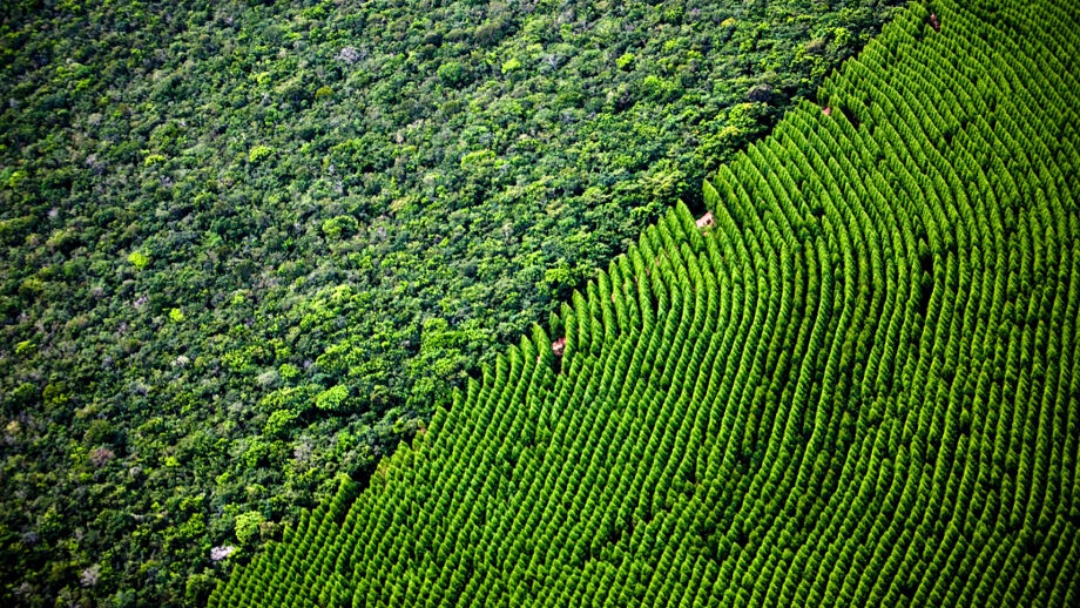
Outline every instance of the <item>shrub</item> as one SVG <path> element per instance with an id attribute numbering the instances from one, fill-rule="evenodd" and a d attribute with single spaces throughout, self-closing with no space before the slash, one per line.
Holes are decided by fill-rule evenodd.
<path id="1" fill-rule="evenodd" d="M 510 59 L 502 64 L 501 70 L 504 75 L 522 69 L 522 64 L 516 57 Z"/>
<path id="2" fill-rule="evenodd" d="M 280 366 L 279 371 L 280 378 L 287 382 L 293 380 L 301 375 L 301 370 L 292 364 L 285 363 Z"/>
<path id="3" fill-rule="evenodd" d="M 441 65 L 437 70 L 437 75 L 439 79 L 444 85 L 457 88 L 465 84 L 467 80 L 467 74 L 465 68 L 460 62 L 454 61 L 450 61 Z"/>
<path id="4" fill-rule="evenodd" d="M 136 269 L 141 270 L 147 267 L 150 261 L 149 257 L 143 253 L 138 251 L 132 251 L 127 257 L 127 261 L 134 265 Z"/>
<path id="5" fill-rule="evenodd" d="M 324 235 L 328 240 L 335 241 L 351 236 L 357 233 L 359 229 L 359 223 L 353 216 L 342 215 L 327 220 L 323 222 L 321 229 Z"/>
<path id="6" fill-rule="evenodd" d="M 349 389 L 343 385 L 337 385 L 320 393 L 315 400 L 315 404 L 318 409 L 328 411 L 337 411 L 341 409 L 344 403 L 349 396 Z"/>
<path id="7" fill-rule="evenodd" d="M 235 522 L 235 533 L 238 540 L 241 544 L 245 544 L 258 532 L 260 525 L 266 520 L 262 513 L 255 511 L 249 511 L 237 516 Z"/>
<path id="8" fill-rule="evenodd" d="M 257 145 L 250 150 L 248 157 L 249 163 L 253 164 L 257 164 L 264 160 L 272 155 L 274 151 L 273 148 L 263 145 Z"/>
<path id="9" fill-rule="evenodd" d="M 271 436 L 278 436 L 288 429 L 288 428 L 297 417 L 296 413 L 290 410 L 279 410 L 272 413 L 269 417 L 264 427 L 264 434 Z"/>

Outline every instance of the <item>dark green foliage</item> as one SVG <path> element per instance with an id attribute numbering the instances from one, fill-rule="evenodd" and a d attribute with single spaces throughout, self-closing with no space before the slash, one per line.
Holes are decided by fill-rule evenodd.
<path id="1" fill-rule="evenodd" d="M 573 293 L 550 337 L 538 326 L 435 415 L 429 429 L 381 463 L 369 486 L 347 507 L 353 483 L 292 540 L 271 545 L 214 592 L 209 606 L 263 606 L 279 595 L 293 597 L 292 606 L 1077 606 L 1080 594 L 1080 197 L 1080 80 L 1068 67 L 1080 53 L 1080 19 L 1071 0 L 936 0 L 932 9 L 915 3 L 820 89 L 829 109 L 804 101 L 767 138 L 719 169 L 702 191 L 715 223 L 701 232 L 685 206 L 668 211 L 597 279 Z M 552 337 L 566 337 L 566 351 L 558 365 L 546 352 Z M 635 295 L 641 317 L 618 312 Z"/>

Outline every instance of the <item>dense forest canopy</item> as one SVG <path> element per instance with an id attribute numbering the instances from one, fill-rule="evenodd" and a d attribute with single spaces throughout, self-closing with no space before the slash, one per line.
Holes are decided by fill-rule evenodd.
<path id="1" fill-rule="evenodd" d="M 4 1 L 0 23 L 0 559 L 0 600 L 24 605 L 197 604 L 222 572 L 210 548 L 238 545 L 237 559 L 334 490 L 339 472 L 362 479 L 380 456 L 413 432 L 502 344 L 541 319 L 680 197 L 698 208 L 702 178 L 766 131 L 796 98 L 810 96 L 826 73 L 876 32 L 891 13 L 892 0 L 811 1 L 519 2 L 79 2 Z"/>

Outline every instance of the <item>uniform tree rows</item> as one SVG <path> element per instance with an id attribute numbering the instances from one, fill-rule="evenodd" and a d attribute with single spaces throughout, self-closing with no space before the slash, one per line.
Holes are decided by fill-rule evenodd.
<path id="1" fill-rule="evenodd" d="M 669 212 L 543 328 L 537 326 L 434 418 L 428 430 L 385 462 L 363 492 L 351 484 L 216 590 L 210 606 L 1042 606 L 1080 606 L 1080 473 L 1076 467 L 1080 434 L 1080 181 L 1080 83 L 1071 67 L 1080 50 L 1080 18 L 1067 0 L 914 3 L 857 57 L 824 83 L 815 105 L 807 101 L 764 140 L 719 169 L 703 188 L 714 225 L 700 230 L 684 205 Z M 561 360 L 549 345 L 565 336 Z"/>

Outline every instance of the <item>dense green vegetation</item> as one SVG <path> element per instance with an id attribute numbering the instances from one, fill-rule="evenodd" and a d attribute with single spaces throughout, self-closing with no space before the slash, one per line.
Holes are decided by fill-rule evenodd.
<path id="1" fill-rule="evenodd" d="M 234 575 L 211 599 L 210 606 L 1080 606 L 1080 250 L 1080 88 L 1074 63 L 1080 55 L 1080 18 L 1070 0 L 935 0 L 930 7 L 916 2 L 820 90 L 824 107 L 805 102 L 785 117 L 772 136 L 721 168 L 703 189 L 716 223 L 702 232 L 684 205 L 665 215 L 564 309 L 547 332 L 537 326 L 436 415 L 429 429 L 386 461 L 361 493 L 352 482 Z M 553 355 L 550 340 L 566 337 L 562 360 Z"/>
<path id="2" fill-rule="evenodd" d="M 539 2 L 271 2 L 10 0 L 0 10 L 0 502 L 0 605 L 198 604 L 224 569 L 211 561 L 211 547 L 239 546 L 241 557 L 335 489 L 334 474 L 363 476 L 382 453 L 413 433 L 468 375 L 580 285 L 680 197 L 700 205 L 700 179 L 773 124 L 794 98 L 813 92 L 827 71 L 858 48 L 888 16 L 891 0 Z"/>

